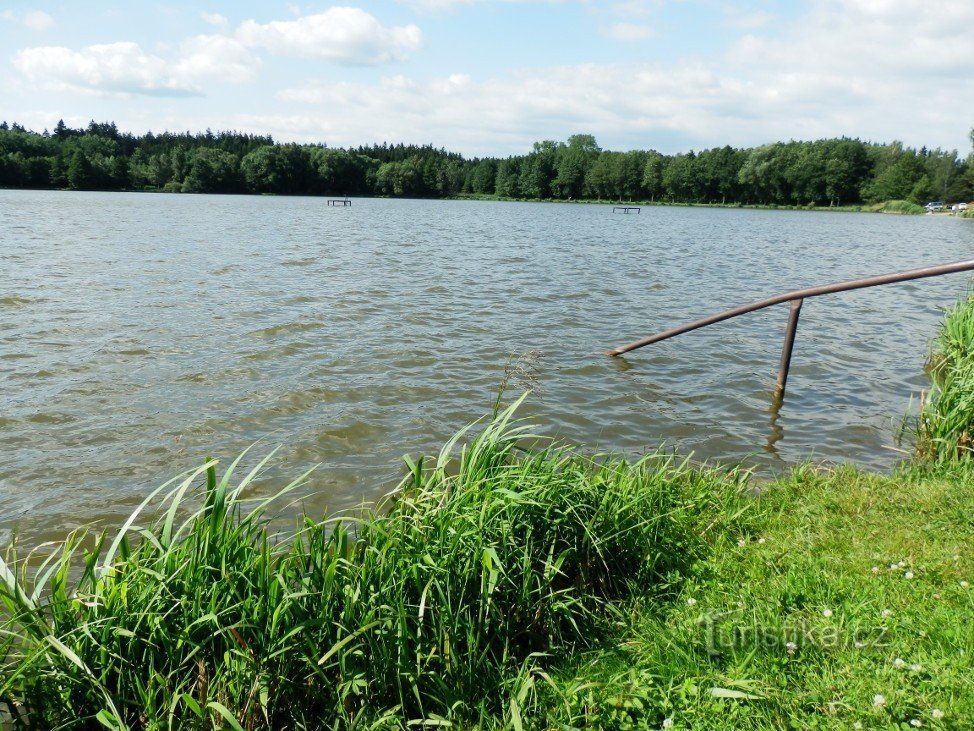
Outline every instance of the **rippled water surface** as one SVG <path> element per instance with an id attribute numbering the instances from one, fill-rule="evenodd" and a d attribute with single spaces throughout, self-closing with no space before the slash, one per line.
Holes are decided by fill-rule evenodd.
<path id="1" fill-rule="evenodd" d="M 550 434 L 594 448 L 640 453 L 662 442 L 699 457 L 741 461 L 772 471 L 805 457 L 885 468 L 897 459 L 891 435 L 911 396 L 924 387 L 923 361 L 943 308 L 968 289 L 964 274 L 805 301 L 786 405 L 776 421 L 768 408 L 788 307 L 782 306 L 667 341 L 614 360 L 600 354 L 610 347 L 777 291 L 971 257 L 974 247 L 974 221 L 945 218 L 688 208 L 644 208 L 640 215 L 616 215 L 606 206 L 432 201 L 356 200 L 351 208 L 328 208 L 322 199 L 0 191 L 0 539 L 12 530 L 28 539 L 59 535 L 64 528 L 126 513 L 153 487 L 209 455 L 230 458 L 258 439 L 260 454 L 281 443 L 274 469 L 290 476 L 320 461 L 306 506 L 314 512 L 347 508 L 388 491 L 401 473 L 400 455 L 434 450 L 454 431 L 488 412 L 511 355 L 535 352 L 536 391 L 524 409 Z"/>

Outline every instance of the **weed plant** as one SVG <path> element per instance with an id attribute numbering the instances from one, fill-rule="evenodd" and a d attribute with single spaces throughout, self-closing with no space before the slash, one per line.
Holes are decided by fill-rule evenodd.
<path id="1" fill-rule="evenodd" d="M 873 204 L 867 209 L 876 212 L 893 213 L 911 215 L 922 215 L 926 213 L 926 209 L 919 205 L 910 201 L 904 200 L 891 200 L 880 203 Z"/>
<path id="2" fill-rule="evenodd" d="M 940 464 L 969 459 L 974 445 L 974 297 L 968 297 L 957 304 L 947 312 L 939 330 L 928 365 L 932 383 L 930 392 L 923 401 L 915 425 L 917 454 L 923 459 L 936 464 Z"/>
<path id="3" fill-rule="evenodd" d="M 245 492 L 264 462 L 240 480 L 238 459 L 219 478 L 214 462 L 154 492 L 112 538 L 77 532 L 41 564 L 11 552 L 0 566 L 0 600 L 5 608 L 0 649 L 0 704 L 12 726 L 26 728 L 224 728 L 243 729 L 403 727 L 407 725 L 522 726 L 534 711 L 551 663 L 599 645 L 619 620 L 619 606 L 635 595 L 664 604 L 725 538 L 729 524 L 745 519 L 739 476 L 693 469 L 659 454 L 631 463 L 616 459 L 590 459 L 559 447 L 524 449 L 522 443 L 538 443 L 525 424 L 513 420 L 515 406 L 502 411 L 466 445 L 462 431 L 431 461 L 408 461 L 408 475 L 384 506 L 355 517 L 306 518 L 293 536 L 272 535 L 269 530 L 271 498 L 253 503 Z M 186 504 L 203 481 L 203 505 L 185 518 Z M 162 506 L 156 517 L 143 524 L 142 514 Z M 285 487 L 282 494 L 298 490 L 303 478 Z"/>

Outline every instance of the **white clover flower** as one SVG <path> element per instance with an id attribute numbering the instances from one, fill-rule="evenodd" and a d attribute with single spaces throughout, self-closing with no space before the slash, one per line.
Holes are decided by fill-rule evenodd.
<path id="1" fill-rule="evenodd" d="M 901 658 L 896 657 L 893 662 L 893 666 L 898 669 L 902 669 L 906 666 L 906 662 Z"/>
<path id="2" fill-rule="evenodd" d="M 884 708 L 886 704 L 886 700 L 884 696 L 880 694 L 876 694 L 873 698 L 873 706 L 876 708 Z"/>
<path id="3" fill-rule="evenodd" d="M 742 547 L 746 546 L 747 541 L 743 538 L 740 538 L 737 542 L 738 547 Z"/>
<path id="4" fill-rule="evenodd" d="M 764 544 L 766 541 L 766 539 L 762 537 L 757 540 L 758 544 Z"/>
<path id="5" fill-rule="evenodd" d="M 863 726 L 861 722 L 857 721 L 853 724 L 853 729 L 858 730 L 856 731 L 863 729 Z"/>
<path id="6" fill-rule="evenodd" d="M 880 570 L 878 566 L 873 566 L 871 570 L 873 574 L 878 574 Z"/>
<path id="7" fill-rule="evenodd" d="M 935 719 L 942 719 L 945 715 L 943 711 L 936 708 L 931 710 L 931 716 Z"/>
<path id="8" fill-rule="evenodd" d="M 881 617 L 886 618 L 890 617 L 892 615 L 892 611 L 888 609 L 885 609 L 881 611 Z"/>
<path id="9" fill-rule="evenodd" d="M 893 563 L 889 565 L 889 569 L 891 570 L 895 570 L 898 568 L 897 564 Z"/>
<path id="10" fill-rule="evenodd" d="M 922 665 L 918 663 L 914 663 L 910 665 L 910 670 L 914 672 L 919 672 L 923 670 Z"/>
<path id="11" fill-rule="evenodd" d="M 697 600 L 695 598 L 691 597 L 686 600 L 687 605 L 691 607 L 696 605 L 697 604 Z"/>
<path id="12" fill-rule="evenodd" d="M 855 649 L 862 649 L 866 647 L 866 643 L 859 641 L 855 641 L 854 644 Z"/>
<path id="13" fill-rule="evenodd" d="M 786 650 L 788 655 L 794 655 L 798 648 L 797 644 L 794 642 L 786 642 Z"/>
<path id="14" fill-rule="evenodd" d="M 905 579 L 909 580 L 914 578 L 914 575 L 912 571 L 909 571 L 905 572 L 904 577 Z"/>
<path id="15" fill-rule="evenodd" d="M 822 611 L 822 615 L 827 618 L 829 618 L 833 616 L 833 612 L 831 609 L 827 608 Z"/>
<path id="16" fill-rule="evenodd" d="M 918 719 L 914 719 L 909 720 L 910 725 L 914 727 L 920 727 L 922 726 L 922 722 Z"/>
<path id="17" fill-rule="evenodd" d="M 897 564 L 897 568 L 901 569 L 905 567 L 906 566 L 905 562 L 901 561 L 898 563 Z"/>
<path id="18" fill-rule="evenodd" d="M 969 582 L 965 580 L 963 580 L 959 582 L 959 583 L 962 588 L 968 588 L 969 586 Z"/>
<path id="19" fill-rule="evenodd" d="M 662 728 L 665 729 L 674 728 L 674 720 L 668 717 L 663 720 L 662 724 Z"/>

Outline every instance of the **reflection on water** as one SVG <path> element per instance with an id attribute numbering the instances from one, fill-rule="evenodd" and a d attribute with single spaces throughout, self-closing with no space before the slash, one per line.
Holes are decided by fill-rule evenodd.
<path id="1" fill-rule="evenodd" d="M 778 458 L 778 451 L 775 445 L 784 438 L 784 428 L 779 424 L 780 412 L 784 400 L 781 396 L 774 395 L 769 410 L 770 415 L 769 426 L 769 432 L 765 446 L 765 451 Z"/>
<path id="2" fill-rule="evenodd" d="M 401 454 L 433 451 L 456 430 L 489 412 L 513 354 L 534 353 L 530 382 L 537 391 L 522 409 L 549 434 L 595 449 L 638 455 L 662 443 L 701 459 L 739 460 L 766 472 L 807 457 L 886 468 L 898 457 L 884 448 L 908 402 L 925 384 L 922 362 L 942 309 L 967 289 L 964 275 L 834 295 L 805 302 L 784 408 L 768 411 L 788 308 L 781 305 L 615 358 L 603 355 L 611 347 L 778 291 L 971 257 L 974 221 L 941 218 L 687 208 L 644 208 L 641 216 L 612 216 L 610 207 L 583 205 L 364 200 L 349 208 L 327 208 L 321 199 L 0 191 L 0 531 L 15 529 L 28 540 L 129 511 L 151 488 L 211 454 L 229 459 L 259 439 L 256 455 L 283 444 L 266 484 L 321 462 L 309 486 L 308 510 L 343 509 L 387 491 L 402 474 Z"/>

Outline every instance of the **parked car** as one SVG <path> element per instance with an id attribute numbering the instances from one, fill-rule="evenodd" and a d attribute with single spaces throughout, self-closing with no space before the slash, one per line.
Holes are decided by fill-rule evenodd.
<path id="1" fill-rule="evenodd" d="M 926 204 L 925 208 L 929 211 L 939 211 L 943 209 L 944 205 L 942 201 L 931 201 Z"/>

